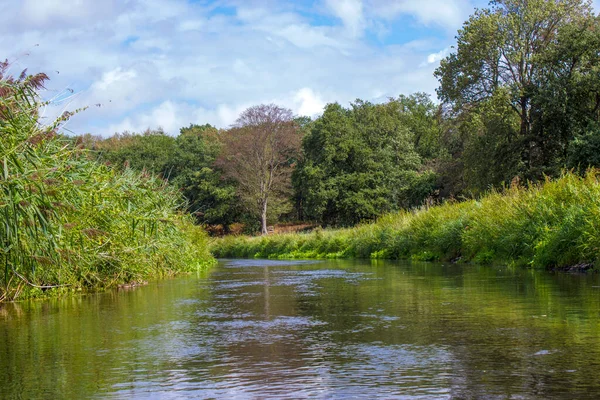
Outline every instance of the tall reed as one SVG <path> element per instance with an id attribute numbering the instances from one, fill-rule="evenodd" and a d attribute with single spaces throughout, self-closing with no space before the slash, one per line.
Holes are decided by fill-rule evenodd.
<path id="1" fill-rule="evenodd" d="M 39 123 L 38 109 L 45 104 L 36 93 L 46 76 L 22 76 L 17 79 L 4 76 L 8 66 L 5 62 L 0 69 L 0 301 L 65 292 L 106 287 L 201 267 L 212 259 L 207 250 L 206 235 L 187 218 L 175 211 L 182 200 L 178 193 L 153 176 L 129 171 L 122 173 L 92 161 L 82 149 L 72 145 L 57 133 L 61 125 L 72 115 L 68 112 L 47 127 Z"/>

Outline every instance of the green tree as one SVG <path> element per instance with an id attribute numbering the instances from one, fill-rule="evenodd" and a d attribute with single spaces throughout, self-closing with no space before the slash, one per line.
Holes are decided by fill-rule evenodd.
<path id="1" fill-rule="evenodd" d="M 372 219 L 381 214 L 420 203 L 432 191 L 433 181 L 431 173 L 419 173 L 421 158 L 415 149 L 416 130 L 407 121 L 411 120 L 407 113 L 405 97 L 382 104 L 374 104 L 358 100 L 347 110 L 337 103 L 326 106 L 323 115 L 314 121 L 308 134 L 303 141 L 303 158 L 294 179 L 296 190 L 302 199 L 306 217 L 326 224 L 349 225 Z"/>
<path id="2" fill-rule="evenodd" d="M 86 146 L 94 150 L 99 159 L 122 167 L 127 166 L 136 170 L 144 170 L 160 176 L 181 191 L 187 200 L 183 207 L 193 215 L 198 223 L 214 225 L 222 224 L 225 228 L 239 217 L 239 201 L 235 193 L 235 184 L 230 180 L 224 179 L 222 171 L 214 165 L 221 148 L 218 130 L 209 124 L 201 125 L 193 124 L 182 129 L 177 137 L 168 136 L 161 130 L 148 130 L 141 134 L 134 134 L 127 132 L 105 139 L 92 137 L 87 135 L 78 140 Z"/>
<path id="3" fill-rule="evenodd" d="M 399 115 L 402 125 L 406 127 L 412 134 L 415 149 L 424 160 L 431 160 L 440 157 L 443 150 L 440 140 L 439 107 L 435 105 L 428 94 L 419 92 L 407 96 L 401 95 L 396 99 L 389 99 L 397 105 Z"/>
<path id="4" fill-rule="evenodd" d="M 523 143 L 519 134 L 519 118 L 507 105 L 505 92 L 499 90 L 493 97 L 480 104 L 475 111 L 461 113 L 460 118 L 453 122 L 454 128 L 459 130 L 456 140 L 461 148 L 457 155 L 461 169 L 458 173 L 462 175 L 465 186 L 473 193 L 479 194 L 494 186 L 500 186 L 505 182 L 509 182 L 523 171 L 523 164 L 521 154 Z"/>
<path id="5" fill-rule="evenodd" d="M 119 167 L 127 165 L 132 168 L 140 171 L 145 170 L 152 173 L 161 175 L 165 179 L 169 179 L 175 167 L 174 162 L 177 151 L 177 146 L 175 138 L 166 134 L 162 129 L 152 130 L 149 129 L 140 134 L 125 132 L 113 136 L 93 143 L 92 147 L 96 152 L 99 160 L 107 161 Z"/>
<path id="6" fill-rule="evenodd" d="M 172 173 L 174 185 L 180 188 L 187 201 L 187 208 L 196 218 L 199 223 L 214 225 L 222 225 L 226 231 L 229 224 L 238 221 L 241 212 L 234 182 L 225 178 L 222 170 L 214 164 L 222 149 L 218 130 L 209 124 L 201 125 L 192 125 L 181 129 L 180 134 L 176 139 L 177 152 L 173 163 L 175 167 Z"/>
<path id="7" fill-rule="evenodd" d="M 597 54 L 598 47 L 580 46 L 596 33 L 598 24 L 589 2 L 578 0 L 495 0 L 490 3 L 490 8 L 476 11 L 458 32 L 456 51 L 443 60 L 435 73 L 440 82 L 438 94 L 442 101 L 453 106 L 456 112 L 481 113 L 485 119 L 491 108 L 501 111 L 508 110 L 518 118 L 517 131 L 503 123 L 504 133 L 485 131 L 475 136 L 480 148 L 502 148 L 506 151 L 518 150 L 521 164 L 519 174 L 527 178 L 540 178 L 542 174 L 556 172 L 556 166 L 564 161 L 567 145 L 573 134 L 567 119 L 577 117 L 560 112 L 567 99 L 572 101 L 579 96 L 587 96 L 596 91 L 597 84 L 573 91 L 579 80 L 587 80 L 594 75 L 594 66 L 588 55 Z M 489 128 L 493 126 L 494 117 L 482 123 Z M 515 165 L 511 163 L 500 175 L 508 173 Z M 508 148 L 502 144 L 508 142 L 519 144 Z"/>
<path id="8" fill-rule="evenodd" d="M 549 167 L 551 173 L 556 174 L 564 167 L 564 159 L 567 158 L 567 167 L 577 167 L 600 166 L 595 151 L 598 147 L 600 127 L 599 121 L 600 101 L 600 34 L 600 21 L 598 17 L 585 19 L 576 24 L 565 26 L 561 31 L 558 40 L 547 49 L 542 60 L 547 67 L 543 82 L 539 87 L 534 100 L 538 106 L 534 113 L 539 122 L 537 135 L 540 139 L 539 144 L 547 158 L 543 160 Z"/>

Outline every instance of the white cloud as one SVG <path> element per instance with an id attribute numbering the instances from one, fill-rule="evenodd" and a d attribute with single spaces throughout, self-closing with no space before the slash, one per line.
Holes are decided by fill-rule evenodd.
<path id="1" fill-rule="evenodd" d="M 321 113 L 326 104 L 326 102 L 322 100 L 320 96 L 313 91 L 312 89 L 308 88 L 302 88 L 296 92 L 293 98 L 295 105 L 295 114 L 302 116 L 308 116 L 312 117 Z"/>
<path id="2" fill-rule="evenodd" d="M 450 48 L 448 47 L 436 53 L 432 53 L 427 56 L 427 64 L 435 64 L 442 60 L 445 57 L 450 53 Z"/>
<path id="3" fill-rule="evenodd" d="M 341 41 L 334 39 L 327 34 L 326 29 L 322 28 L 315 28 L 305 24 L 297 24 L 284 27 L 274 32 L 284 38 L 296 46 L 302 48 L 310 48 L 320 46 L 342 47 L 343 45 Z"/>
<path id="4" fill-rule="evenodd" d="M 169 100 L 162 103 L 147 113 L 142 113 L 132 117 L 128 117 L 119 123 L 110 125 L 109 130 L 111 133 L 116 132 L 130 131 L 131 132 L 140 132 L 148 128 L 156 128 L 161 127 L 167 132 L 177 132 L 180 127 L 184 125 L 181 124 L 182 116 L 181 118 L 179 107 L 171 101 Z"/>
<path id="5" fill-rule="evenodd" d="M 137 76 L 136 71 L 132 70 L 123 70 L 120 66 L 114 69 L 103 74 L 101 80 L 93 84 L 91 88 L 95 88 L 99 90 L 106 90 L 115 84 L 119 86 L 123 84 L 127 84 Z"/>
<path id="6" fill-rule="evenodd" d="M 337 101 L 345 105 L 357 98 L 377 100 L 418 91 L 433 93 L 437 83 L 431 73 L 444 53 L 438 51 L 452 44 L 453 31 L 436 36 L 405 39 L 395 37 L 395 44 L 385 44 L 386 37 L 395 35 L 394 22 L 402 16 L 413 16 L 417 25 L 432 24 L 447 27 L 465 18 L 471 10 L 469 0 L 423 0 L 418 3 L 407 0 L 321 0 L 315 3 L 286 1 L 219 0 L 199 2 L 183 0 L 71 0 L 67 1 L 47 0 L 0 1 L 0 59 L 7 57 L 15 62 L 14 71 L 29 67 L 31 72 L 44 71 L 51 76 L 49 96 L 54 96 L 68 88 L 74 89 L 78 95 L 60 104 L 57 109 L 93 106 L 70 121 L 69 128 L 76 133 L 88 132 L 105 135 L 124 130 L 139 131 L 160 126 L 172 134 L 191 123 L 210 123 L 219 127 L 228 127 L 249 106 L 264 103 L 275 103 L 292 109 L 296 114 L 313 116 L 320 113 L 327 102 Z M 379 34 L 380 43 L 370 42 Z"/>
<path id="7" fill-rule="evenodd" d="M 326 0 L 326 3 L 336 16 L 342 20 L 344 25 L 352 36 L 356 37 L 362 35 L 365 25 L 365 21 L 363 13 L 363 5 L 362 0 Z"/>
<path id="8" fill-rule="evenodd" d="M 393 19 L 403 14 L 411 15 L 420 22 L 427 25 L 435 24 L 443 27 L 449 30 L 453 30 L 457 29 L 473 10 L 473 4 L 467 0 L 424 0 L 420 1 L 408 0 L 369 0 L 369 8 L 375 16 L 385 19 Z"/>
<path id="9" fill-rule="evenodd" d="M 195 123 L 199 123 L 203 124 L 208 123 L 218 127 L 227 127 L 233 124 L 242 111 L 251 105 L 230 105 L 222 104 L 212 109 L 208 109 L 183 102 L 178 102 L 167 100 L 145 112 L 138 113 L 131 117 L 127 117 L 117 123 L 111 124 L 107 129 L 109 133 L 114 133 L 127 131 L 134 132 L 141 132 L 147 129 L 155 129 L 161 127 L 166 133 L 176 134 L 180 128 Z"/>
<path id="10" fill-rule="evenodd" d="M 91 84 L 88 89 L 83 91 L 73 104 L 74 107 L 79 107 L 100 104 L 99 108 L 95 107 L 84 112 L 81 117 L 118 118 L 129 112 L 134 112 L 145 104 L 163 101 L 171 97 L 173 93 L 179 92 L 184 83 L 176 80 L 162 77 L 161 67 L 154 62 L 147 61 L 133 64 L 127 67 L 118 67 L 103 73 L 100 78 Z"/>
<path id="11" fill-rule="evenodd" d="M 126 9 L 126 3 L 115 0 L 105 0 L 101 1 L 91 0 L 74 0 L 70 1 L 56 0 L 23 0 L 17 12 L 19 24 L 25 27 L 37 29 L 63 29 L 68 26 L 79 25 L 93 19 L 100 20 L 114 15 Z"/>
<path id="12" fill-rule="evenodd" d="M 338 47 L 343 46 L 342 41 L 335 37 L 336 30 L 329 27 L 316 26 L 312 26 L 301 18 L 300 16 L 289 12 L 273 13 L 270 9 L 250 7 L 246 4 L 238 7 L 237 12 L 237 17 L 246 24 L 249 29 L 254 31 L 263 32 L 270 36 L 273 43 L 279 42 L 272 37 L 283 39 L 298 47 L 307 48 L 322 46 L 327 46 Z"/>
<path id="13" fill-rule="evenodd" d="M 185 20 L 181 22 L 180 23 L 178 29 L 183 32 L 188 31 L 200 30 L 205 24 L 206 23 L 202 20 L 198 19 L 192 19 L 188 20 Z"/>

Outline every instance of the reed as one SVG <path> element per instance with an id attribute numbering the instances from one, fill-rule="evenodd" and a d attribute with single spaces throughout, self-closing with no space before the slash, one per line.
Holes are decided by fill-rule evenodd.
<path id="1" fill-rule="evenodd" d="M 3 76 L 7 64 L 1 64 L 0 72 L 0 301 L 110 287 L 123 283 L 134 282 L 202 267 L 213 260 L 208 252 L 206 235 L 187 218 L 176 211 L 182 200 L 178 193 L 154 176 L 129 170 L 120 172 L 91 160 L 84 151 L 57 134 L 61 126 L 72 114 L 66 113 L 50 125 L 44 126 L 39 122 L 38 109 L 45 105 L 36 92 L 41 86 L 40 79 L 23 75 L 18 79 Z"/>

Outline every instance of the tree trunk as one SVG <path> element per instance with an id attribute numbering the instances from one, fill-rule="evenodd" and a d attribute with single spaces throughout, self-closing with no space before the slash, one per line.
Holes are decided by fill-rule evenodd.
<path id="1" fill-rule="evenodd" d="M 520 100 L 520 106 L 521 110 L 520 117 L 521 122 L 520 127 L 520 135 L 524 140 L 526 145 L 523 151 L 524 153 L 522 159 L 525 164 L 526 168 L 526 173 L 530 172 L 532 165 L 532 158 L 534 149 L 534 145 L 531 140 L 529 136 L 530 131 L 530 127 L 528 115 L 528 97 L 522 96 Z"/>
<path id="2" fill-rule="evenodd" d="M 528 107 L 528 98 L 526 97 L 521 97 L 520 102 L 521 111 L 520 115 L 521 123 L 520 129 L 520 133 L 522 137 L 526 137 L 529 133 L 530 129 L 529 122 Z"/>
<path id="3" fill-rule="evenodd" d="M 263 199 L 265 200 L 262 202 L 261 219 L 261 231 L 262 235 L 266 235 L 268 234 L 267 223 L 267 199 Z"/>

